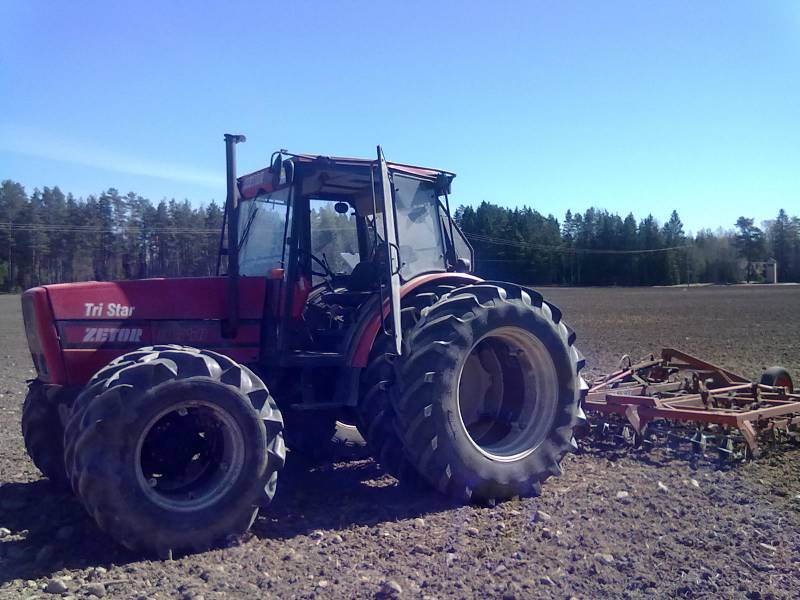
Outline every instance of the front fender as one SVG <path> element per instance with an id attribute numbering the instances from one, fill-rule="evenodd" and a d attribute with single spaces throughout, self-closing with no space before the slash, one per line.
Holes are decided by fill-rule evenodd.
<path id="1" fill-rule="evenodd" d="M 36 287 L 23 292 L 21 299 L 24 325 L 30 353 L 40 381 L 47 384 L 66 384 L 66 376 L 61 348 L 55 324 L 52 308 L 46 287 Z"/>
<path id="2" fill-rule="evenodd" d="M 376 305 L 362 317 L 360 325 L 349 346 L 347 356 L 347 365 L 356 368 L 362 368 L 367 366 L 370 353 L 381 327 L 381 316 Z M 400 289 L 401 305 L 403 299 L 438 285 L 467 285 L 482 281 L 483 280 L 473 275 L 462 273 L 432 273 L 420 276 L 402 285 Z M 389 314 L 390 310 L 388 299 L 383 304 L 383 314 L 384 318 Z"/>

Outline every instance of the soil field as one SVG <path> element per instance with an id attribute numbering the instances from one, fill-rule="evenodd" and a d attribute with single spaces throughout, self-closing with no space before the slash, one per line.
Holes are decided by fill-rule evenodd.
<path id="1" fill-rule="evenodd" d="M 0 301 L 0 598 L 54 598 L 47 588 L 65 597 L 158 598 L 361 598 L 384 597 L 431 598 L 578 598 L 619 597 L 800 598 L 800 450 L 794 449 L 721 469 L 711 461 L 693 462 L 664 448 L 648 451 L 588 445 L 564 461 L 564 476 L 547 482 L 541 497 L 510 501 L 492 508 L 453 505 L 431 492 L 404 490 L 367 458 L 359 457 L 310 470 L 291 458 L 280 478 L 275 502 L 256 522 L 252 535 L 225 548 L 161 563 L 144 560 L 111 543 L 70 496 L 53 493 L 25 455 L 18 422 L 27 379 L 34 375 L 24 339 L 18 296 L 1 296 Z M 764 365 L 781 364 L 800 376 L 800 286 L 738 286 L 682 289 L 544 289 L 544 294 L 562 308 L 588 361 L 590 375 L 613 369 L 623 352 L 637 358 L 663 346 L 675 346 L 756 378 Z"/>

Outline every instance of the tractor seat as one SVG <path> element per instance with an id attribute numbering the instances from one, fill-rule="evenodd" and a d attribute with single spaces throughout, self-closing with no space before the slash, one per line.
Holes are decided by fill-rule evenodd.
<path id="1" fill-rule="evenodd" d="M 379 286 L 382 278 L 382 265 L 373 261 L 360 261 L 354 268 L 346 280 L 345 288 L 330 292 L 322 293 L 322 299 L 327 303 L 331 303 L 354 307 L 360 305 L 372 296 Z"/>
<path id="2" fill-rule="evenodd" d="M 357 263 L 348 277 L 346 286 L 348 290 L 355 292 L 371 292 L 376 290 L 381 283 L 383 272 L 383 265 L 373 260 L 366 260 Z"/>

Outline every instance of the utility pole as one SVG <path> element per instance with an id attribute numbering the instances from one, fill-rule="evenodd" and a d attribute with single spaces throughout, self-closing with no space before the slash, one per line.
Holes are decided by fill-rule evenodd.
<path id="1" fill-rule="evenodd" d="M 690 261 L 689 250 L 688 245 L 684 252 L 685 267 L 686 275 L 686 284 L 688 288 L 692 282 L 690 278 L 691 274 L 690 267 Z"/>
<path id="2" fill-rule="evenodd" d="M 14 248 L 13 239 L 14 241 L 13 226 L 14 228 L 13 221 L 9 223 L 9 248 L 8 252 L 9 258 L 9 268 L 8 291 L 13 291 L 14 273 L 13 246 Z"/>

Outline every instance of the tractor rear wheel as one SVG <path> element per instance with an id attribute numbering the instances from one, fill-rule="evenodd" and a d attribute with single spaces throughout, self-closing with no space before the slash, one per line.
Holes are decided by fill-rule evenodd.
<path id="1" fill-rule="evenodd" d="M 420 323 L 410 332 L 407 351 L 401 363 L 402 390 L 393 399 L 407 455 L 420 474 L 440 491 L 462 501 L 489 503 L 517 496 L 537 495 L 545 478 L 559 474 L 562 457 L 575 448 L 573 428 L 585 420 L 580 404 L 585 385 L 579 374 L 585 360 L 573 346 L 574 335 L 561 320 L 561 312 L 534 292 L 510 284 L 486 282 L 459 288 L 441 298 L 434 306 L 422 311 Z"/>
<path id="2" fill-rule="evenodd" d="M 391 399 L 396 375 L 394 363 L 393 338 L 379 333 L 370 355 L 368 364 L 361 377 L 357 412 L 360 430 L 373 456 L 383 469 L 403 483 L 415 485 L 421 483 L 416 471 L 406 458 L 401 437 L 397 431 L 395 411 Z M 403 300 L 405 305 L 401 311 L 401 324 L 404 338 L 419 320 L 422 309 L 434 305 L 441 295 L 452 291 L 456 287 L 442 285 L 435 288 L 430 292 L 421 293 Z"/>
<path id="3" fill-rule="evenodd" d="M 68 488 L 68 481 L 64 467 L 63 432 L 58 410 L 60 399 L 59 395 L 54 393 L 38 380 L 34 380 L 29 384 L 28 391 L 22 409 L 21 428 L 26 449 L 34 464 L 53 486 L 59 489 Z"/>
<path id="4" fill-rule="evenodd" d="M 154 346 L 123 356 L 96 376 L 75 404 L 65 435 L 65 456 L 74 490 L 99 527 L 129 549 L 165 557 L 173 552 L 202 551 L 232 535 L 242 534 L 251 526 L 259 507 L 268 505 L 275 492 L 278 472 L 285 461 L 281 415 L 263 382 L 250 370 L 217 353 L 177 346 Z"/>

